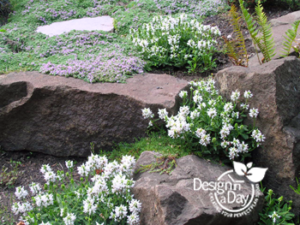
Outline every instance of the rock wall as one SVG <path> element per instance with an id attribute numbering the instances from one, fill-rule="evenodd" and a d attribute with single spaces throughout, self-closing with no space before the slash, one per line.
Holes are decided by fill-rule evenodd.
<path id="1" fill-rule="evenodd" d="M 264 167 L 268 167 L 269 169 L 263 182 L 266 187 L 274 190 L 274 192 L 285 197 L 285 200 L 293 200 L 295 211 L 299 213 L 300 207 L 300 196 L 294 193 L 288 185 L 296 186 L 296 182 L 295 177 L 300 177 L 300 146 L 299 142 L 300 136 L 300 118 L 299 114 L 300 110 L 300 59 L 293 57 L 289 57 L 281 59 L 274 60 L 259 66 L 249 68 L 239 67 L 231 67 L 218 72 L 215 77 L 217 85 L 221 94 L 229 100 L 231 92 L 238 89 L 242 92 L 246 90 L 251 90 L 254 96 L 251 101 L 250 107 L 258 108 L 259 114 L 256 124 L 266 137 L 266 140 L 262 147 L 253 152 L 253 160 L 256 166 Z M 249 124 L 253 120 L 248 120 Z"/>

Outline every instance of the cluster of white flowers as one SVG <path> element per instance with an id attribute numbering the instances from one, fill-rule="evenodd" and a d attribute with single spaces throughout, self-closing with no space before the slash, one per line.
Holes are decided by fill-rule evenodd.
<path id="1" fill-rule="evenodd" d="M 112 219 L 116 222 L 117 222 L 126 217 L 127 216 L 127 220 L 127 223 L 130 225 L 138 225 L 140 221 L 139 219 L 139 215 L 138 215 L 141 210 L 141 203 L 137 200 L 133 199 L 129 204 L 129 211 L 132 213 L 129 215 L 128 216 L 127 215 L 128 214 L 128 210 L 126 206 L 123 205 L 115 207 L 115 209 L 111 212 L 110 217 Z"/>
<path id="2" fill-rule="evenodd" d="M 114 161 L 109 163 L 107 157 L 91 154 L 86 162 L 77 168 L 79 175 L 86 177 L 86 182 L 88 182 L 88 177 L 90 177 L 92 182 L 85 186 L 87 188 L 80 188 L 74 191 L 77 197 L 83 201 L 83 213 L 84 213 L 90 216 L 95 215 L 97 211 L 102 203 L 109 209 L 110 218 L 117 222 L 126 221 L 130 225 L 139 225 L 139 213 L 141 209 L 141 203 L 130 194 L 130 191 L 134 184 L 132 177 L 136 161 L 134 157 L 126 155 L 122 157 L 121 162 Z M 39 211 L 43 207 L 47 207 L 53 205 L 58 202 L 55 196 L 51 192 L 47 193 L 43 193 L 40 184 L 36 183 L 33 183 L 29 185 L 33 197 L 32 199 Z M 15 202 L 12 207 L 12 212 L 17 215 L 21 213 L 28 220 L 34 223 L 35 219 L 28 215 L 27 212 L 32 211 L 34 207 L 28 202 Z M 75 224 L 77 216 L 73 213 L 66 206 L 60 209 L 60 216 L 65 225 L 71 225 Z M 46 180 L 55 182 L 59 180 L 49 165 L 42 165 L 41 170 Z M 18 199 L 23 199 L 29 195 L 28 191 L 23 187 L 17 187 L 15 194 Z M 126 204 L 120 204 L 115 201 L 114 196 L 118 196 L 126 200 Z M 72 169 L 74 165 L 72 161 L 66 161 L 65 164 L 68 169 Z M 38 224 L 49 225 L 50 223 L 48 222 L 42 222 Z M 163 110 L 160 114 L 167 115 L 167 112 Z M 104 223 L 100 224 L 95 221 L 97 225 L 104 225 Z M 81 199 L 84 195 L 85 199 Z M 22 218 L 21 216 L 22 221 L 26 221 Z M 30 224 L 26 222 L 25 225 Z"/>
<path id="3" fill-rule="evenodd" d="M 88 157 L 88 161 L 80 166 L 77 167 L 78 174 L 81 176 L 85 177 L 89 175 L 89 174 L 97 169 L 97 170 L 101 170 L 107 165 L 108 161 L 107 157 L 105 156 L 101 156 L 93 154 L 90 154 L 92 155 Z"/>
<path id="4" fill-rule="evenodd" d="M 252 109 L 250 109 L 249 114 L 250 117 L 253 118 L 257 118 L 258 114 L 259 114 L 258 109 L 254 108 Z"/>
<path id="5" fill-rule="evenodd" d="M 22 186 L 20 186 L 16 188 L 15 195 L 19 200 L 24 198 L 28 195 L 28 191 L 24 189 L 24 187 Z"/>
<path id="6" fill-rule="evenodd" d="M 168 117 L 168 113 L 166 109 L 159 109 L 158 112 L 159 118 L 163 120 L 164 120 Z"/>
<path id="7" fill-rule="evenodd" d="M 20 203 L 22 202 L 15 202 L 12 207 L 12 211 L 15 215 L 22 214 L 23 214 L 32 210 L 33 209 L 32 205 L 28 202 Z"/>
<path id="8" fill-rule="evenodd" d="M 166 127 L 169 128 L 168 133 L 169 136 L 173 138 L 176 138 L 180 136 L 186 132 L 190 131 L 190 125 L 187 121 L 187 117 L 189 114 L 189 107 L 186 106 L 180 107 L 178 115 L 165 118 L 168 120 L 166 120 L 167 122 Z"/>
<path id="9" fill-rule="evenodd" d="M 282 218 L 274 211 L 272 215 L 269 215 L 269 216 L 273 221 L 274 224 L 276 224 L 277 219 Z"/>
<path id="10" fill-rule="evenodd" d="M 128 223 L 133 225 L 138 224 L 139 218 L 137 210 L 141 210 L 140 209 L 141 203 L 133 198 L 129 205 L 132 203 L 132 207 L 133 209 L 136 205 L 137 211 L 129 211 L 133 213 L 128 216 L 128 211 L 126 206 L 122 205 L 116 206 L 111 202 L 105 198 L 108 194 L 112 194 L 121 195 L 125 199 L 129 201 L 126 196 L 130 191 L 134 184 L 134 182 L 131 177 L 132 177 L 136 160 L 131 156 L 126 155 L 121 158 L 121 163 L 114 161 L 109 163 L 105 156 L 99 157 L 101 156 L 91 155 L 88 160 L 83 166 L 90 168 L 87 175 L 91 175 L 91 167 L 94 171 L 95 169 L 103 171 L 99 174 L 95 174 L 91 179 L 95 184 L 87 190 L 87 198 L 83 201 L 84 209 L 84 213 L 91 215 L 95 214 L 98 207 L 98 203 L 101 202 L 105 203 L 108 207 L 113 209 L 111 212 L 110 218 L 116 221 L 120 221 L 127 217 Z M 82 195 L 79 192 L 78 195 Z"/>
<path id="11" fill-rule="evenodd" d="M 232 92 L 231 96 L 231 100 L 234 102 L 235 102 L 239 99 L 240 95 L 240 93 L 237 89 L 236 91 Z"/>
<path id="12" fill-rule="evenodd" d="M 142 114 L 144 118 L 144 119 L 153 118 L 154 116 L 154 115 L 150 109 L 151 108 L 145 108 L 142 110 Z"/>
<path id="13" fill-rule="evenodd" d="M 68 213 L 66 217 L 64 218 L 63 219 L 63 220 L 65 224 L 66 225 L 74 225 L 74 223 L 76 219 L 76 218 L 75 214 L 71 213 Z"/>
<path id="14" fill-rule="evenodd" d="M 194 56 L 191 54 L 187 54 L 186 51 L 180 48 L 181 40 L 181 30 L 188 31 L 193 35 L 192 39 L 188 40 L 186 44 L 192 49 L 197 49 L 201 52 L 213 49 L 217 41 L 213 39 L 213 36 L 221 36 L 220 30 L 216 27 L 212 27 L 209 25 L 203 25 L 194 19 L 189 22 L 186 14 L 182 14 L 177 18 L 173 18 L 172 16 L 168 16 L 164 17 L 160 16 L 154 17 L 151 23 L 143 24 L 141 31 L 131 29 L 130 32 L 132 36 L 132 42 L 137 46 L 141 47 L 141 53 L 147 53 L 149 59 L 153 56 L 161 58 L 165 58 L 166 54 L 170 54 L 170 59 L 176 58 L 182 56 L 185 60 Z M 162 43 L 165 39 L 169 46 L 166 49 L 166 46 L 159 46 L 158 43 Z"/>
<path id="15" fill-rule="evenodd" d="M 210 144 L 211 139 L 210 134 L 207 134 L 207 133 L 204 129 L 200 128 L 199 127 L 196 131 L 196 135 L 199 139 L 200 137 L 200 139 L 199 143 L 204 146 L 208 146 L 206 145 Z"/>
<path id="16" fill-rule="evenodd" d="M 119 173 L 113 178 L 112 183 L 112 192 L 117 194 L 126 192 L 128 189 L 132 187 L 134 183 L 127 179 L 126 180 L 126 176 L 121 173 Z"/>
<path id="17" fill-rule="evenodd" d="M 187 91 L 182 91 L 179 93 L 179 97 L 182 98 L 187 97 Z"/>
<path id="18" fill-rule="evenodd" d="M 31 195 L 35 195 L 41 192 L 42 189 L 39 183 L 33 183 L 35 182 L 32 183 L 29 185 L 31 193 L 33 194 Z"/>
<path id="19" fill-rule="evenodd" d="M 127 216 L 127 207 L 123 205 L 115 207 L 115 209 L 111 212 L 110 219 L 112 219 L 117 222 L 121 221 L 121 220 Z"/>
<path id="20" fill-rule="evenodd" d="M 91 215 L 95 213 L 98 206 L 98 205 L 95 198 L 87 198 L 87 199 L 83 201 L 83 206 L 84 204 L 83 209 L 84 207 L 83 212 L 88 214 Z"/>
<path id="21" fill-rule="evenodd" d="M 265 137 L 261 132 L 261 130 L 260 132 L 257 128 L 256 130 L 253 130 L 252 135 L 252 136 L 255 140 L 256 142 L 260 143 L 265 141 Z"/>
<path id="22" fill-rule="evenodd" d="M 62 176 L 57 175 L 54 173 L 49 165 L 44 164 L 40 170 L 42 172 L 47 183 L 48 185 L 50 182 L 54 182 L 53 183 L 57 180 L 62 180 Z"/>
<path id="23" fill-rule="evenodd" d="M 230 148 L 229 149 L 229 157 L 232 161 L 235 157 L 238 157 L 240 153 L 247 153 L 248 151 L 248 144 L 245 144 L 244 140 L 242 143 L 237 139 L 233 138 L 235 139 L 231 142 L 225 141 L 223 143 L 228 146 L 230 144 L 234 146 Z"/>
<path id="24" fill-rule="evenodd" d="M 125 174 L 130 177 L 132 176 L 134 171 L 134 167 L 136 163 L 136 162 L 135 158 L 131 156 L 126 155 L 124 156 L 123 156 L 121 160 L 120 171 L 121 172 L 124 174 Z"/>
<path id="25" fill-rule="evenodd" d="M 33 210 L 33 206 L 28 202 L 23 200 L 23 202 L 15 202 L 12 206 L 12 212 L 17 215 L 19 214 L 23 214 L 25 216 L 29 211 Z M 19 200 L 24 199 L 29 195 L 28 191 L 22 186 L 20 186 L 16 188 L 15 195 Z M 32 183 L 29 185 L 32 196 L 41 193 L 42 189 L 39 183 Z"/>
<path id="26" fill-rule="evenodd" d="M 73 161 L 68 160 L 68 161 L 65 162 L 66 167 L 69 169 L 73 168 Z"/>
<path id="27" fill-rule="evenodd" d="M 53 194 L 49 194 L 47 193 L 45 194 L 38 194 L 38 195 L 34 197 L 36 205 L 39 207 L 47 207 L 51 205 L 53 205 Z"/>
<path id="28" fill-rule="evenodd" d="M 139 217 L 138 215 L 141 210 L 141 203 L 137 200 L 133 199 L 129 204 L 129 210 L 132 214 L 129 216 L 127 216 L 127 223 L 130 225 L 134 225 L 139 224 Z"/>
<path id="29" fill-rule="evenodd" d="M 177 115 L 168 117 L 166 113 L 166 109 L 158 109 L 159 118 L 164 120 L 168 129 L 168 135 L 173 138 L 185 138 L 185 134 L 189 132 L 196 136 L 199 140 L 200 145 L 207 147 L 212 143 L 218 142 L 218 138 L 214 129 L 215 123 L 220 124 L 218 125 L 219 143 L 220 146 L 228 151 L 228 157 L 232 160 L 242 154 L 249 152 L 249 146 L 245 142 L 235 138 L 238 132 L 243 132 L 245 126 L 243 125 L 238 126 L 236 122 L 241 116 L 239 111 L 235 111 L 238 104 L 243 110 L 243 112 L 249 109 L 248 100 L 254 96 L 249 90 L 245 91 L 243 95 L 246 100 L 246 103 L 239 104 L 240 100 L 241 94 L 238 90 L 232 92 L 231 97 L 231 102 L 223 103 L 222 97 L 218 95 L 218 92 L 215 88 L 215 81 L 211 79 L 206 81 L 190 82 L 193 102 L 191 104 L 193 108 L 186 106 L 181 106 Z M 265 141 L 265 136 L 257 129 L 252 131 L 251 137 L 255 140 L 256 146 Z M 249 117 L 257 118 L 258 114 L 258 109 L 254 108 L 249 111 Z M 180 91 L 179 96 L 184 99 L 187 99 L 188 91 Z M 205 121 L 210 128 L 205 130 L 203 125 L 198 126 L 199 121 Z M 150 109 L 143 109 L 151 112 L 151 116 L 153 114 Z M 211 130 L 213 130 L 213 137 L 212 135 Z"/>

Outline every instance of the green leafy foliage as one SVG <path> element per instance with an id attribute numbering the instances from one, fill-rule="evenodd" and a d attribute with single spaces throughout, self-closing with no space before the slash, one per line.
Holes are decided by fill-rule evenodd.
<path id="1" fill-rule="evenodd" d="M 296 178 L 297 187 L 295 189 L 291 184 L 290 187 L 296 194 L 300 195 L 300 181 L 299 183 L 298 178 Z"/>
<path id="2" fill-rule="evenodd" d="M 284 225 L 294 225 L 293 221 L 292 221 L 295 215 L 289 211 L 292 209 L 292 201 L 287 202 L 283 201 L 283 197 L 276 198 L 273 196 L 274 194 L 272 190 L 270 189 L 265 197 L 265 204 L 262 212 L 260 214 L 259 212 L 260 218 L 259 225 L 273 225 L 277 224 Z"/>
<path id="3" fill-rule="evenodd" d="M 290 51 L 293 47 L 293 45 L 296 40 L 298 29 L 300 23 L 300 19 L 292 24 L 292 29 L 288 29 L 286 33 L 285 32 L 286 36 L 284 36 L 285 40 L 283 44 L 284 48 L 284 51 L 282 56 L 284 57 L 289 55 L 290 53 Z"/>
<path id="4" fill-rule="evenodd" d="M 261 61 L 258 56 L 259 64 L 270 61 L 275 54 L 274 51 L 275 53 L 274 45 L 275 45 L 274 41 L 272 37 L 272 32 L 270 23 L 267 21 L 267 17 L 265 13 L 263 12 L 263 8 L 260 1 L 259 0 L 255 8 L 256 15 L 256 19 L 254 20 L 253 18 L 247 10 L 244 5 L 244 1 L 243 0 L 239 0 L 240 6 L 250 35 L 253 41 L 255 48 L 259 48 L 262 53 L 264 57 Z"/>
<path id="5" fill-rule="evenodd" d="M 274 46 L 275 46 L 274 40 L 272 36 L 272 32 L 271 25 L 268 21 L 266 14 L 263 12 L 263 8 L 261 4 L 260 0 L 259 0 L 255 9 L 257 17 L 257 22 L 259 25 L 259 32 L 261 33 L 261 37 L 257 40 L 261 41 L 261 44 L 257 46 L 261 46 L 263 47 L 259 49 L 261 50 L 264 56 L 264 60 L 267 62 L 271 60 L 271 58 L 275 56 L 275 50 Z"/>
<path id="6" fill-rule="evenodd" d="M 244 99 L 240 99 L 240 92 L 237 90 L 232 93 L 230 102 L 228 102 L 220 96 L 215 88 L 213 80 L 210 79 L 206 81 L 191 82 L 191 93 L 189 97 L 187 91 L 182 91 L 179 95 L 183 100 L 183 105 L 181 106 L 177 115 L 168 116 L 166 109 L 159 109 L 158 114 L 160 119 L 165 121 L 169 136 L 180 143 L 183 148 L 201 157 L 207 158 L 228 163 L 232 160 L 238 160 L 243 161 L 245 158 L 250 156 L 250 152 L 257 148 L 264 141 L 265 137 L 259 130 L 255 128 L 255 121 L 258 114 L 257 109 L 250 109 L 249 115 L 254 121 L 253 126 L 248 126 L 243 123 L 244 118 L 247 117 L 247 111 L 249 108 L 248 100 L 253 96 L 250 91 L 244 91 Z M 154 115 L 149 108 L 145 108 L 142 113 L 145 119 L 150 119 L 150 125 L 154 124 L 159 119 L 153 119 Z"/>
<path id="7" fill-rule="evenodd" d="M 143 56 L 144 60 L 146 60 L 151 67 L 172 66 L 179 68 L 185 67 L 189 68 L 189 72 L 204 71 L 209 70 L 216 66 L 213 58 L 213 54 L 218 51 L 216 45 L 217 42 L 215 38 L 219 36 L 221 31 L 216 27 L 212 27 L 209 25 L 203 25 L 196 20 L 189 20 L 186 14 L 182 14 L 178 17 L 169 16 L 165 17 L 154 17 L 151 23 L 145 24 L 137 30 L 131 29 L 131 39 Z"/>

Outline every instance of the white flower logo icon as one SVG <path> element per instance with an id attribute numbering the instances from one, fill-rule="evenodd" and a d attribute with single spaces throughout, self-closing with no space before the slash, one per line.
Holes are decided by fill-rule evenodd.
<path id="1" fill-rule="evenodd" d="M 264 168 L 256 167 L 251 168 L 253 163 L 251 162 L 247 164 L 247 166 L 242 163 L 233 161 L 233 164 L 235 173 L 240 176 L 244 176 L 247 177 L 248 180 L 254 183 L 258 183 L 258 182 L 262 181 L 268 168 Z"/>

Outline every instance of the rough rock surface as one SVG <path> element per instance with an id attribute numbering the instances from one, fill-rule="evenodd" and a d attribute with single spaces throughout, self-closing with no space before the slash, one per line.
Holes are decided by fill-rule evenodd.
<path id="1" fill-rule="evenodd" d="M 177 160 L 177 167 L 172 171 L 171 175 L 145 172 L 136 174 L 134 178 L 136 182 L 133 190 L 134 196 L 142 202 L 142 209 L 140 217 L 142 225 L 151 225 L 155 224 L 164 225 L 197 225 L 201 224 L 210 225 L 239 225 L 254 224 L 258 219 L 258 213 L 261 211 L 264 199 L 263 195 L 259 190 L 256 207 L 246 216 L 235 218 L 230 218 L 223 215 L 213 206 L 210 195 L 211 191 L 198 190 L 194 190 L 194 178 L 198 178 L 202 181 L 217 181 L 218 177 L 225 172 L 231 169 L 231 168 L 213 164 L 195 156 L 190 155 L 181 158 Z M 137 162 L 136 169 L 140 168 L 141 165 L 147 165 L 155 161 L 159 153 L 151 152 L 143 152 Z M 246 181 L 244 177 L 239 177 L 232 173 L 233 180 L 244 180 L 246 183 L 242 185 L 241 193 L 246 194 L 251 194 L 251 184 Z M 230 209 L 238 205 L 233 204 L 223 204 Z M 220 181 L 229 181 L 228 176 L 223 179 Z"/>
<path id="2" fill-rule="evenodd" d="M 270 20 L 270 22 L 272 27 L 273 37 L 275 42 L 275 46 L 276 52 L 275 50 L 276 55 L 275 55 L 274 59 L 278 58 L 282 55 L 283 49 L 283 43 L 285 40 L 284 36 L 286 36 L 285 33 L 287 30 L 292 28 L 292 24 L 297 20 L 300 20 L 300 11 L 295 11 L 297 12 L 290 13 L 284 16 L 274 19 Z M 255 66 L 259 65 L 259 63 L 256 55 L 249 60 L 249 67 Z M 261 60 L 263 58 L 262 54 L 260 53 L 259 55 Z M 299 33 L 296 39 L 300 39 L 300 35 Z M 293 51 L 293 49 L 290 50 Z"/>
<path id="3" fill-rule="evenodd" d="M 0 76 L 0 144 L 6 151 L 26 150 L 60 156 L 85 156 L 90 154 L 89 142 L 94 142 L 96 149 L 110 149 L 114 143 L 123 142 L 132 142 L 135 138 L 144 136 L 149 122 L 143 119 L 141 109 L 150 106 L 154 113 L 159 108 L 166 108 L 171 113 L 175 113 L 178 108 L 178 93 L 187 86 L 187 82 L 168 75 L 157 75 L 153 74 L 137 75 L 127 80 L 127 84 L 103 83 L 90 84 L 78 79 L 46 75 L 36 72 L 20 72 Z"/>
<path id="4" fill-rule="evenodd" d="M 89 31 L 96 30 L 103 31 L 112 32 L 114 28 L 113 25 L 113 20 L 114 19 L 109 16 L 100 16 L 102 17 L 87 18 L 75 19 L 66 21 L 58 22 L 53 23 L 49 25 L 40 26 L 37 28 L 37 32 L 40 32 L 47 35 L 52 36 L 63 34 L 64 32 L 68 33 L 72 30 L 81 30 L 81 31 L 85 30 Z"/>
<path id="5" fill-rule="evenodd" d="M 250 68 L 236 67 L 231 67 L 218 72 L 215 77 L 220 93 L 228 99 L 230 98 L 230 94 L 238 88 L 242 93 L 246 90 L 251 90 L 254 96 L 250 105 L 251 108 L 258 108 L 259 114 L 256 124 L 266 137 L 263 147 L 254 152 L 253 157 L 253 161 L 257 166 L 269 168 L 263 181 L 265 185 L 279 195 L 283 195 L 286 200 L 293 200 L 294 206 L 299 213 L 300 205 L 300 197 L 293 192 L 289 185 L 297 186 L 295 177 L 300 177 L 300 118 L 299 114 L 300 110 L 300 59 L 293 57 L 288 57 L 283 59 L 273 60 L 260 66 Z M 252 119 L 247 122 L 252 122 Z"/>

